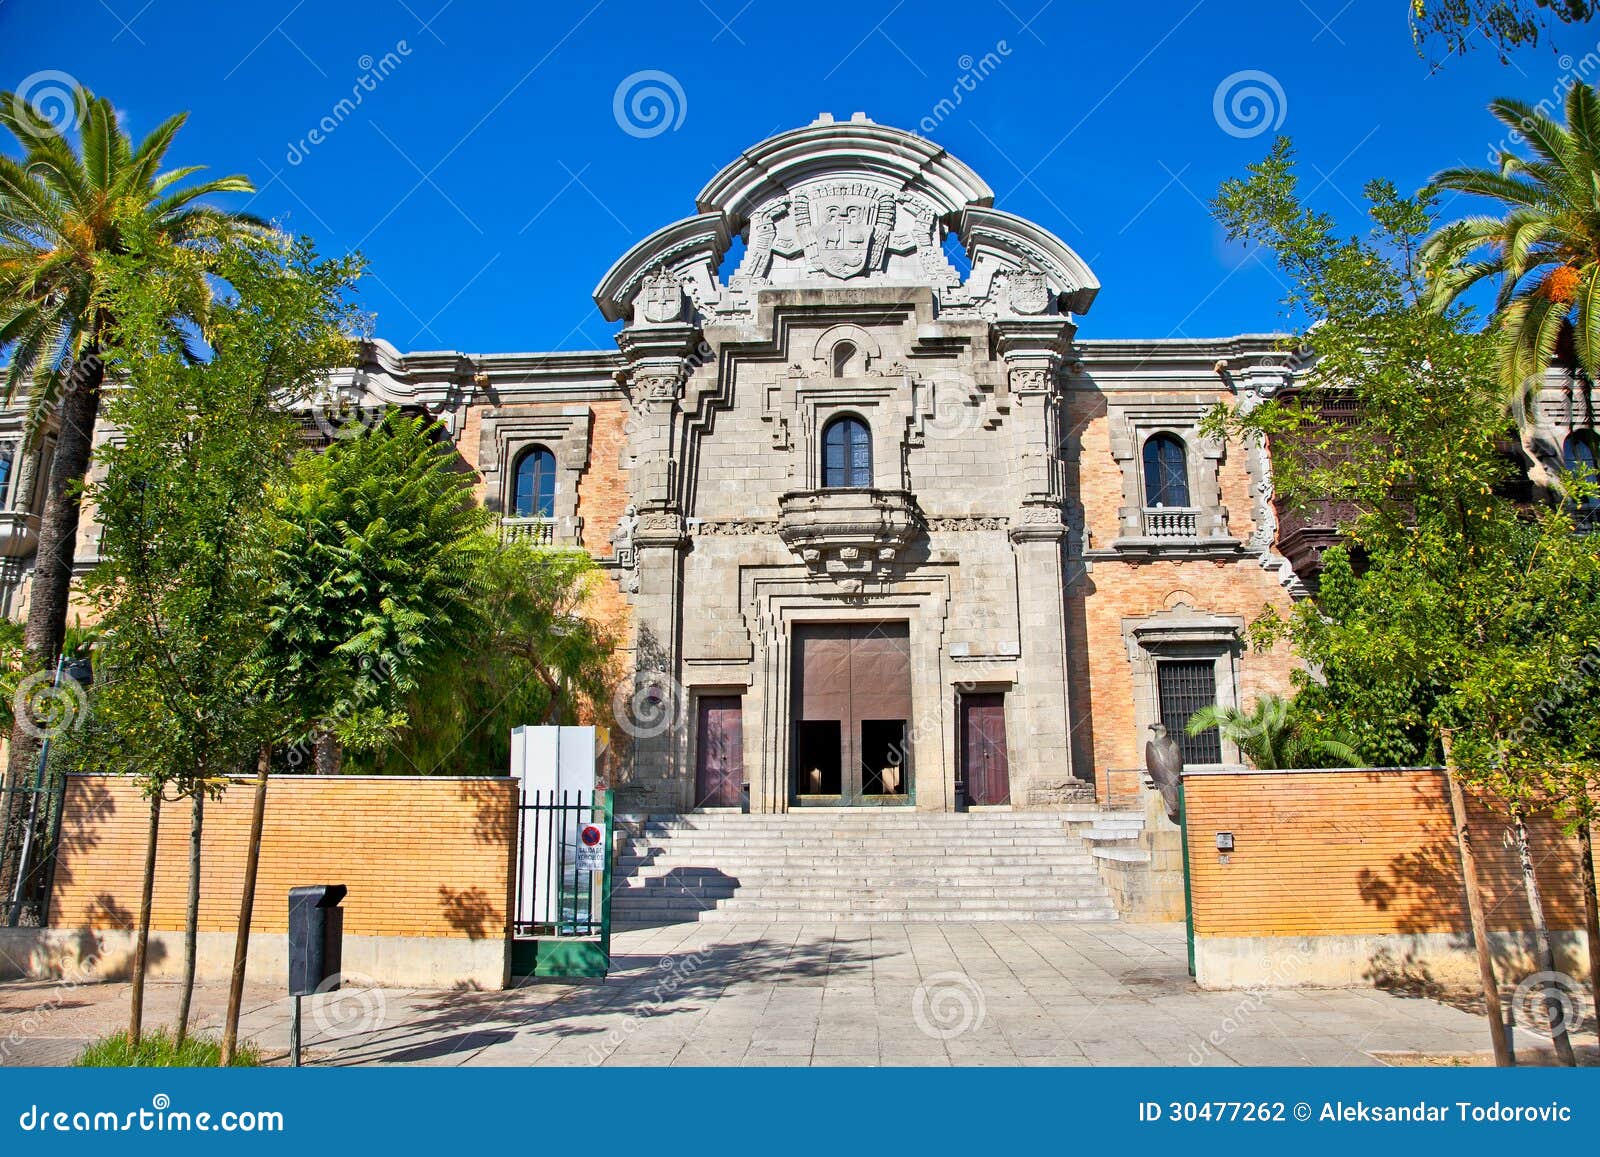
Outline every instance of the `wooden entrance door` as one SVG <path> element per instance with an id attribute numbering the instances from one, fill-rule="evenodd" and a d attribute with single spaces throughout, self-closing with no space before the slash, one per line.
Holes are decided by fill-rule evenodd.
<path id="1" fill-rule="evenodd" d="M 982 806 L 1009 803 L 1009 770 L 1006 738 L 1003 693 L 964 694 L 961 701 L 961 752 L 963 776 L 969 804 Z"/>
<path id="2" fill-rule="evenodd" d="M 741 807 L 744 773 L 742 758 L 742 702 L 739 696 L 701 696 L 698 700 L 696 746 L 695 807 Z"/>
<path id="3" fill-rule="evenodd" d="M 909 803 L 912 768 L 908 738 L 911 716 L 911 686 L 908 623 L 903 622 L 798 624 L 794 632 L 791 788 L 796 801 L 805 804 Z"/>

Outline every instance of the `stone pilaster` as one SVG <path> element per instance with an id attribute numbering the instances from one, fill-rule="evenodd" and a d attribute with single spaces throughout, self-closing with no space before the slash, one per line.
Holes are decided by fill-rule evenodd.
<path id="1" fill-rule="evenodd" d="M 637 798 L 624 803 L 656 810 L 676 810 L 690 805 L 680 768 L 688 748 L 686 730 L 690 723 L 690 706 L 681 679 L 683 551 L 687 543 L 679 491 L 678 444 L 682 434 L 681 402 L 699 332 L 693 326 L 675 324 L 626 329 L 617 340 L 628 361 L 624 382 L 631 404 L 628 437 L 637 521 L 632 533 L 637 588 L 632 597 L 636 630 L 633 686 L 614 700 L 619 723 L 632 737 L 632 758 L 628 776 Z"/>
<path id="2" fill-rule="evenodd" d="M 1072 323 L 1059 317 L 995 323 L 1011 396 L 1012 478 L 1010 502 L 1013 512 L 1010 536 L 1016 561 L 1022 657 L 1011 710 L 1010 735 L 1027 742 L 1014 744 L 1011 754 L 1013 805 L 1060 803 L 1081 790 L 1073 775 L 1069 728 L 1064 556 L 1066 532 L 1059 447 L 1064 404 L 1058 376 L 1072 337 Z"/>

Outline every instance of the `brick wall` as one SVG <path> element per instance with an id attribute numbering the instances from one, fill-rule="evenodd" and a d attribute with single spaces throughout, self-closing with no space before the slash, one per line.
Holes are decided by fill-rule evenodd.
<path id="1" fill-rule="evenodd" d="M 288 889 L 302 884 L 343 883 L 350 889 L 345 902 L 345 935 L 493 939 L 506 937 L 514 870 L 515 782 L 507 778 L 273 777 L 269 789 L 253 929 L 263 933 L 286 932 Z M 50 919 L 57 928 L 127 929 L 135 925 L 146 844 L 149 806 L 130 779 L 111 776 L 74 776 L 69 778 Z M 240 779 L 205 807 L 200 932 L 232 932 L 236 923 L 253 797 L 252 782 Z M 187 886 L 187 853 L 191 812 L 188 800 L 163 805 L 152 917 L 153 930 L 181 930 Z"/>
<path id="2" fill-rule="evenodd" d="M 1075 700 L 1088 707 L 1088 719 L 1079 711 L 1074 721 L 1082 748 L 1092 748 L 1094 768 L 1104 786 L 1108 769 L 1142 767 L 1145 736 L 1137 732 L 1133 674 L 1123 633 L 1123 619 L 1154 615 L 1183 603 L 1211 614 L 1241 617 L 1248 624 L 1270 607 L 1286 618 L 1293 603 L 1284 588 L 1252 558 L 1239 563 L 1202 560 L 1130 562 L 1096 560 L 1089 583 L 1080 582 L 1067 594 L 1068 629 L 1083 642 L 1073 648 Z M 1244 705 L 1265 692 L 1287 693 L 1292 670 L 1299 664 L 1285 643 L 1267 651 L 1246 650 L 1240 655 L 1238 695 Z"/>
<path id="3" fill-rule="evenodd" d="M 1376 771 L 1197 774 L 1185 778 L 1192 902 L 1196 937 L 1325 937 L 1461 933 L 1469 928 L 1444 774 L 1431 770 Z M 1471 822 L 1490 931 L 1527 931 L 1528 915 L 1516 854 L 1506 845 L 1506 820 L 1474 802 Z M 1544 819 L 1531 825 L 1533 852 L 1547 916 L 1552 929 L 1580 929 L 1583 915 L 1577 841 L 1563 836 L 1556 825 Z M 1236 847 L 1224 863 L 1213 845 L 1217 831 L 1233 832 Z"/>
<path id="4" fill-rule="evenodd" d="M 629 473 L 621 467 L 627 446 L 628 405 L 622 401 L 597 401 L 592 404 L 594 413 L 588 464 L 580 479 L 577 511 L 583 519 L 583 546 L 597 559 L 609 559 L 615 551 L 610 539 L 629 502 Z M 594 583 L 587 613 L 613 631 L 620 647 L 632 647 L 632 609 L 617 582 L 607 574 Z"/>

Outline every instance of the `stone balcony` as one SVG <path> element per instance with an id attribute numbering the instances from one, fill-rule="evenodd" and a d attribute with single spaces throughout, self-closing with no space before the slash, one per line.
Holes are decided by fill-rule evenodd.
<path id="1" fill-rule="evenodd" d="M 923 530 L 923 518 L 911 493 L 901 490 L 853 489 L 821 489 L 789 492 L 780 497 L 779 537 L 815 572 L 828 575 L 847 585 L 858 585 L 864 579 L 881 579 L 904 547 Z"/>
<path id="2" fill-rule="evenodd" d="M 15 510 L 0 511 L 0 558 L 14 559 L 27 557 L 35 553 L 38 545 L 39 515 Z"/>
<path id="3" fill-rule="evenodd" d="M 1194 508 L 1164 508 L 1158 507 L 1142 510 L 1142 523 L 1144 536 L 1153 539 L 1195 539 L 1198 534 L 1199 510 Z"/>
<path id="4" fill-rule="evenodd" d="M 524 543 L 535 546 L 552 546 L 555 541 L 555 520 L 551 518 L 529 517 L 508 517 L 500 519 L 500 539 L 503 544 Z"/>

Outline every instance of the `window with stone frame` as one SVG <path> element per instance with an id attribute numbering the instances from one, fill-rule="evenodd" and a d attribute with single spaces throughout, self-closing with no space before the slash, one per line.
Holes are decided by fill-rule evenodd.
<path id="1" fill-rule="evenodd" d="M 1158 433 L 1145 440 L 1142 459 L 1145 508 L 1188 508 L 1191 504 L 1186 449 L 1183 441 L 1171 433 Z"/>
<path id="2" fill-rule="evenodd" d="M 1221 741 L 1218 729 L 1213 727 L 1191 736 L 1188 731 L 1188 722 L 1195 713 L 1216 703 L 1216 665 L 1213 659 L 1158 659 L 1156 663 L 1157 685 L 1160 718 L 1168 733 L 1179 745 L 1186 766 L 1222 763 Z"/>
<path id="3" fill-rule="evenodd" d="M 552 452 L 545 447 L 536 445 L 525 449 L 518 457 L 514 473 L 513 516 L 520 518 L 553 518 L 555 510 L 556 460 Z"/>
<path id="4" fill-rule="evenodd" d="M 1122 501 L 1119 506 L 1117 536 L 1109 545 L 1112 551 L 1157 556 L 1173 553 L 1226 554 L 1238 550 L 1241 542 L 1229 533 L 1227 508 L 1222 504 L 1220 468 L 1228 450 L 1223 441 L 1202 436 L 1200 425 L 1214 403 L 1193 398 L 1176 399 L 1166 394 L 1116 396 L 1107 400 L 1111 451 L 1122 473 Z"/>
<path id="5" fill-rule="evenodd" d="M 871 432 L 866 422 L 855 415 L 842 415 L 830 421 L 825 428 L 822 441 L 822 485 L 824 489 L 869 488 L 873 485 Z"/>

